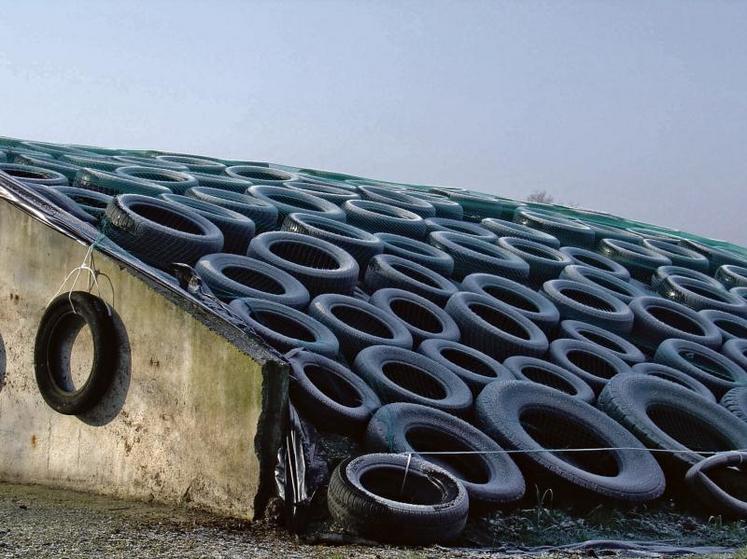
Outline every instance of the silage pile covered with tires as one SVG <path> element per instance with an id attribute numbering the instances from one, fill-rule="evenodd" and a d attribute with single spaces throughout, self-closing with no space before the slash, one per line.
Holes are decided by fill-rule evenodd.
<path id="1" fill-rule="evenodd" d="M 372 539 L 424 543 L 453 540 L 471 516 L 516 506 L 537 487 L 553 489 L 556 502 L 636 506 L 665 498 L 705 514 L 741 517 L 747 515 L 747 475 L 737 467 L 747 448 L 747 251 L 731 245 L 618 218 L 608 214 L 553 205 L 522 202 L 456 188 L 398 184 L 287 166 L 150 151 L 113 150 L 1 139 L 0 169 L 90 226 L 150 267 L 171 275 L 174 263 L 189 264 L 224 307 L 288 360 L 292 370 L 290 400 L 301 416 L 322 434 L 333 433 L 352 442 L 354 450 L 326 479 L 328 509 L 341 528 Z"/>

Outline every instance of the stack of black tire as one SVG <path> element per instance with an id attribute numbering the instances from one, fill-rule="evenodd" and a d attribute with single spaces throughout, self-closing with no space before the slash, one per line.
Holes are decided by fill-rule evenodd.
<path id="1" fill-rule="evenodd" d="M 451 189 L 397 185 L 274 165 L 152 152 L 129 152 L 7 141 L 0 169 L 27 184 L 48 202 L 82 219 L 149 266 L 169 272 L 173 263 L 189 263 L 219 300 L 292 364 L 290 400 L 321 431 L 343 434 L 371 454 L 352 456 L 338 465 L 328 485 L 328 504 L 333 517 L 346 528 L 377 539 L 416 542 L 446 541 L 459 535 L 469 515 L 518 504 L 530 485 L 553 490 L 556 500 L 638 504 L 666 496 L 694 508 L 687 483 L 693 483 L 703 512 L 744 516 L 747 485 L 743 471 L 722 467 L 709 474 L 716 486 L 704 491 L 703 475 L 687 474 L 711 454 L 747 449 L 747 255 L 661 230 L 645 229 L 608 216 Z"/>

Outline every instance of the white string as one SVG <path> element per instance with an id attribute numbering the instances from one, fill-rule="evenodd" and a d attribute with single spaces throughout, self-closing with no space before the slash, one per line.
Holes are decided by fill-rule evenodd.
<path id="1" fill-rule="evenodd" d="M 88 286 L 88 293 L 95 286 L 99 298 L 102 299 L 101 292 L 97 277 L 99 273 L 95 268 L 93 260 L 93 251 L 99 239 L 97 238 L 88 248 L 80 265 L 76 267 L 67 274 L 56 292 L 51 298 L 47 306 L 58 296 L 62 293 L 71 277 L 75 275 L 72 285 L 68 293 L 68 299 L 73 312 L 77 314 L 72 299 L 72 293 L 79 280 L 82 273 L 86 271 L 89 275 Z M 109 278 L 105 276 L 109 282 L 112 292 L 112 300 L 113 298 L 113 287 Z M 111 315 L 111 306 L 106 304 L 108 313 Z"/>

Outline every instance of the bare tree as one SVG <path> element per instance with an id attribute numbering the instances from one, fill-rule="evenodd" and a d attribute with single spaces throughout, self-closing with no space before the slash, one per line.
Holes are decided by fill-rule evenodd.
<path id="1" fill-rule="evenodd" d="M 540 203 L 544 203 L 549 204 L 554 202 L 554 197 L 545 190 L 535 190 L 527 197 L 527 201 Z"/>

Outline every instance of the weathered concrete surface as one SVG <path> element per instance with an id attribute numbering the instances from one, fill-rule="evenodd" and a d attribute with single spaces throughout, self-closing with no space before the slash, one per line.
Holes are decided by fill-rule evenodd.
<path id="1" fill-rule="evenodd" d="M 80 264 L 86 252 L 85 247 L 34 219 L 6 201 L 0 199 L 0 349 L 0 392 L 0 480 L 48 485 L 141 500 L 186 504 L 226 515 L 251 519 L 259 486 L 272 478 L 269 469 L 279 439 L 287 388 L 287 371 L 260 349 L 253 358 L 188 311 L 173 298 L 166 297 L 104 255 L 96 255 L 97 267 L 110 278 L 114 294 L 105 280 L 102 284 L 102 297 L 112 304 L 129 339 L 130 369 L 121 373 L 105 404 L 82 418 L 57 414 L 44 403 L 34 380 L 33 354 L 34 340 L 42 313 L 68 272 Z M 76 344 L 76 361 L 82 351 L 85 359 L 86 343 Z M 75 288 L 85 289 L 85 281 Z"/>

